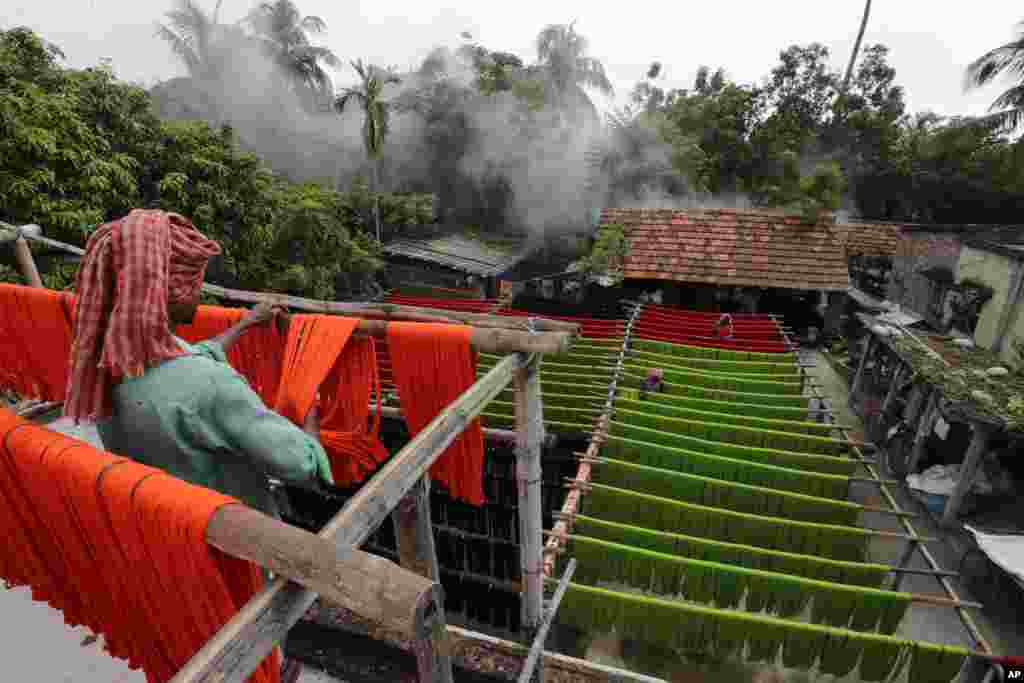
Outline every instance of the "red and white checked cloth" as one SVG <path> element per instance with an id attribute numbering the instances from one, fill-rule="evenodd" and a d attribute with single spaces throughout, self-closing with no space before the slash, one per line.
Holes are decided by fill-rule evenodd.
<path id="1" fill-rule="evenodd" d="M 173 339 L 168 317 L 168 303 L 190 303 L 198 295 L 209 259 L 221 252 L 220 245 L 204 236 L 184 216 L 157 210 L 133 210 L 126 217 L 99 227 L 89 239 L 76 281 L 77 299 L 74 335 L 70 360 L 70 382 L 64 408 L 65 414 L 75 420 L 107 418 L 111 413 L 111 389 L 117 377 L 141 375 L 148 366 L 182 354 Z"/>

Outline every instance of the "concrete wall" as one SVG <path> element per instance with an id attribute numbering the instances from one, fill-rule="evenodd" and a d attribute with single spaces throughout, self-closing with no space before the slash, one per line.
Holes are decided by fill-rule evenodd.
<path id="1" fill-rule="evenodd" d="M 903 231 L 893 261 L 892 278 L 886 295 L 888 299 L 934 322 L 929 313 L 933 292 L 932 282 L 918 273 L 919 271 L 935 267 L 945 267 L 956 273 L 961 247 L 956 235 L 948 232 Z"/>
<path id="2" fill-rule="evenodd" d="M 1007 300 L 1018 264 L 1002 255 L 965 246 L 961 251 L 956 271 L 956 278 L 958 282 L 969 279 L 982 282 L 993 289 L 993 296 L 981 309 L 974 335 L 977 344 L 989 349 L 994 349 L 1004 316 L 1010 312 L 1013 303 Z"/>

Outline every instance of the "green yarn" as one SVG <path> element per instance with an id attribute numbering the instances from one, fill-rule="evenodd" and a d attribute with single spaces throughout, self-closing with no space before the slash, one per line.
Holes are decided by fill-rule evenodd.
<path id="1" fill-rule="evenodd" d="M 788 395 L 800 395 L 803 387 L 799 381 L 781 381 L 770 379 L 757 379 L 692 369 L 671 369 L 661 368 L 663 372 L 664 380 L 668 385 L 679 384 L 692 384 L 714 388 L 740 392 Z M 624 371 L 636 375 L 645 375 L 648 368 L 627 361 L 624 365 Z"/>
<path id="2" fill-rule="evenodd" d="M 630 439 L 701 452 L 731 458 L 779 466 L 851 477 L 857 466 L 857 462 L 848 458 L 798 452 L 769 448 L 748 446 L 700 438 L 684 434 L 675 434 L 657 429 L 629 424 L 616 419 L 611 422 L 610 431 L 612 435 Z"/>
<path id="3" fill-rule="evenodd" d="M 774 662 L 780 649 L 785 663 L 809 669 L 819 660 L 824 673 L 847 676 L 861 659 L 861 680 L 878 681 L 893 677 L 910 660 L 910 682 L 945 683 L 953 680 L 969 653 L 966 649 L 913 642 L 885 635 L 865 633 L 797 622 L 768 616 L 738 612 L 616 591 L 571 582 L 558 612 L 559 622 L 587 632 L 607 632 L 613 627 L 638 639 L 682 652 L 712 652 L 719 656 L 733 655 L 747 647 L 749 661 Z"/>
<path id="4" fill-rule="evenodd" d="M 599 484 L 593 483 L 589 494 L 581 499 L 585 515 L 628 524 L 634 524 L 662 531 L 715 539 L 728 539 L 737 543 L 855 562 L 864 560 L 869 533 L 856 527 L 821 524 L 748 514 L 673 500 Z"/>
<path id="5" fill-rule="evenodd" d="M 700 383 L 678 383 L 666 382 L 666 389 L 659 395 L 690 397 L 723 401 L 734 401 L 746 403 L 761 403 L 772 406 L 783 406 L 799 408 L 806 412 L 809 404 L 809 398 L 803 395 L 770 393 L 758 393 L 716 388 Z M 645 376 L 624 369 L 620 381 L 620 386 L 637 389 L 641 387 Z"/>
<path id="6" fill-rule="evenodd" d="M 797 357 L 793 352 L 776 353 L 768 352 L 753 352 L 678 344 L 653 340 L 641 339 L 633 337 L 630 346 L 638 350 L 674 356 L 725 360 L 783 362 L 795 362 Z"/>
<path id="7" fill-rule="evenodd" d="M 741 412 L 719 412 L 669 405 L 648 399 L 640 400 L 621 397 L 616 400 L 616 407 L 627 410 L 637 411 L 672 419 L 682 419 L 713 423 L 723 423 L 784 432 L 828 437 L 837 428 L 829 424 L 791 419 L 768 418 L 745 414 Z"/>
<path id="8" fill-rule="evenodd" d="M 659 367 L 664 366 L 712 371 L 740 376 L 757 375 L 779 376 L 781 378 L 800 377 L 800 367 L 794 362 L 749 361 L 745 360 L 724 360 L 663 354 L 636 349 L 626 355 L 637 364 Z"/>
<path id="9" fill-rule="evenodd" d="M 649 406 L 663 406 L 668 408 L 698 410 L 723 414 L 732 414 L 791 420 L 806 420 L 808 416 L 807 407 L 793 407 L 763 404 L 758 402 L 743 402 L 738 399 L 717 400 L 680 395 L 674 395 L 663 393 L 649 393 L 642 403 Z"/>
<path id="10" fill-rule="evenodd" d="M 884 612 L 890 603 L 906 605 L 910 599 L 909 594 L 831 583 L 814 579 L 661 553 L 574 534 L 570 539 L 570 551 L 579 562 L 576 579 L 582 583 L 595 584 L 601 581 L 625 584 L 637 589 L 667 596 L 679 596 L 693 602 L 727 608 L 736 606 L 745 594 L 747 611 L 767 611 L 784 618 L 793 618 L 803 612 L 810 601 L 815 607 L 814 612 L 820 616 L 815 622 L 844 627 L 848 624 L 855 606 L 866 595 L 871 595 Z M 889 634 L 894 633 L 898 624 L 893 624 Z M 844 605 L 841 610 L 836 610 L 836 603 Z"/>
<path id="11" fill-rule="evenodd" d="M 594 465 L 596 473 L 594 480 L 604 484 L 664 497 L 754 514 L 850 526 L 855 524 L 862 508 L 857 504 L 717 479 L 612 459 L 607 459 L 604 463 Z"/>
<path id="12" fill-rule="evenodd" d="M 740 425 L 728 420 L 722 422 L 700 421 L 689 419 L 672 418 L 644 411 L 616 406 L 616 417 L 619 421 L 642 427 L 679 434 L 685 434 L 705 439 L 763 448 L 827 455 L 842 455 L 850 450 L 849 444 L 844 440 L 815 435 L 802 434 Z"/>

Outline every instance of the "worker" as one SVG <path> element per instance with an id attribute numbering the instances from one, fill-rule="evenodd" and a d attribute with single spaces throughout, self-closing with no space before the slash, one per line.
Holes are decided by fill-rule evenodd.
<path id="1" fill-rule="evenodd" d="M 714 329 L 717 337 L 724 340 L 732 340 L 734 333 L 734 329 L 732 317 L 730 314 L 726 313 L 721 316 L 714 325 Z"/>
<path id="2" fill-rule="evenodd" d="M 164 470 L 184 480 L 228 494 L 269 515 L 279 517 L 268 479 L 309 486 L 319 480 L 332 483 L 329 461 L 318 439 L 318 408 L 314 405 L 301 429 L 270 409 L 228 363 L 226 353 L 250 327 L 271 323 L 279 310 L 265 303 L 254 308 L 239 323 L 216 338 L 192 345 L 175 336 L 173 326 L 191 322 L 197 310 L 200 290 L 209 259 L 221 252 L 219 245 L 201 234 L 184 216 L 156 210 L 134 210 L 124 218 L 101 226 L 91 235 L 76 279 L 77 304 L 65 414 L 75 420 L 94 419 L 106 450 Z M 297 680 L 299 665 L 287 659 L 281 675 L 284 682 Z"/>
<path id="3" fill-rule="evenodd" d="M 651 392 L 664 392 L 664 384 L 663 377 L 665 372 L 661 369 L 649 369 L 646 377 L 642 383 L 639 395 L 640 400 L 646 399 L 647 394 Z"/>

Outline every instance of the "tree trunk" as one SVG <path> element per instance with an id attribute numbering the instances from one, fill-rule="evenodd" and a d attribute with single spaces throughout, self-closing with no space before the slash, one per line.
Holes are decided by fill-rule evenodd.
<path id="1" fill-rule="evenodd" d="M 848 89 L 864 35 L 870 12 L 871 4 L 871 0 L 866 0 L 864 12 L 857 37 L 854 45 L 850 60 L 848 64 L 842 85 L 841 93 L 845 95 Z"/>

